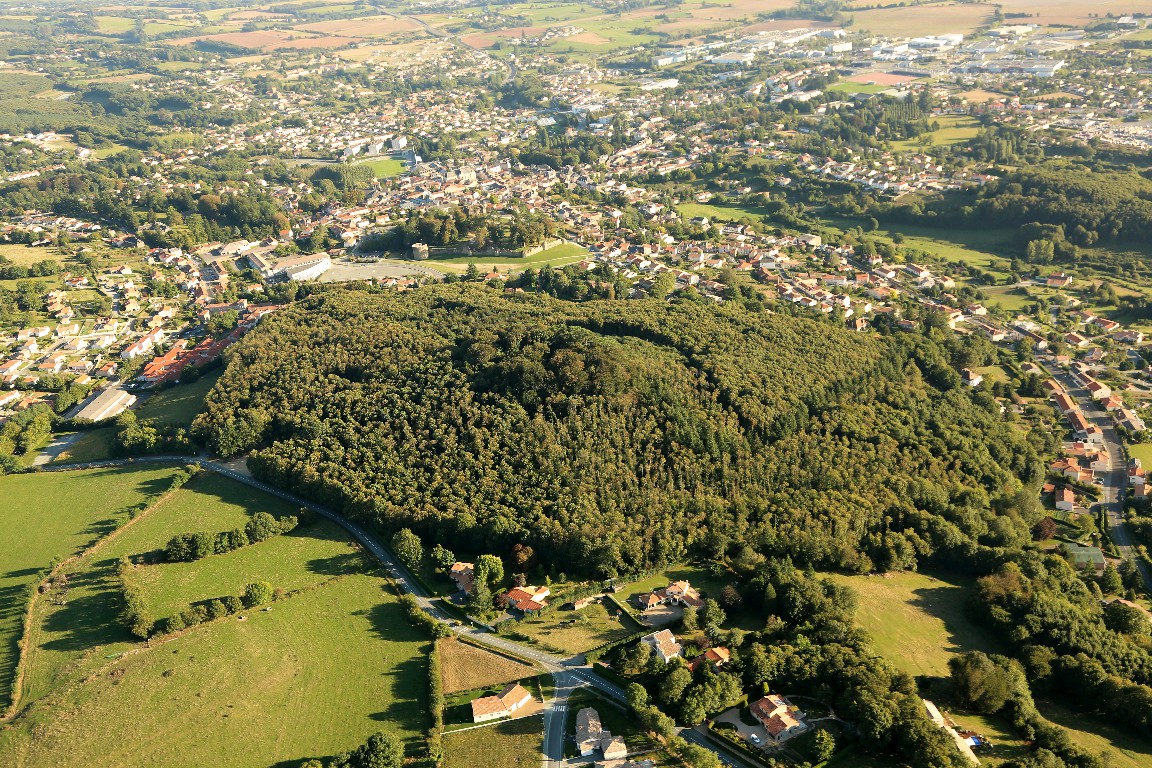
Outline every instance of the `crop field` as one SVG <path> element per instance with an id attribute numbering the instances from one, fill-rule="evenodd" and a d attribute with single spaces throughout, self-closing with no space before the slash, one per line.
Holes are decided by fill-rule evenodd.
<path id="1" fill-rule="evenodd" d="M 964 608 L 970 589 L 961 582 L 941 580 L 921 573 L 898 573 L 885 575 L 854 576 L 830 575 L 831 579 L 852 588 L 858 596 L 857 623 L 870 633 L 877 651 L 897 668 L 912 675 L 948 676 L 947 661 L 953 655 L 971 650 L 997 651 L 996 642 L 967 616 Z"/>
<path id="2" fill-rule="evenodd" d="M 986 6 L 962 4 L 943 4 L 939 5 L 923 5 L 912 8 L 889 8 L 873 10 L 852 10 L 855 21 L 854 29 L 866 30 L 874 34 L 895 37 L 909 37 L 953 33 L 970 33 L 990 20 L 991 10 Z"/>
<path id="3" fill-rule="evenodd" d="M 0 506 L 0 515 L 5 531 L 4 546 L 0 547 L 0 706 L 7 703 L 17 658 L 16 650 L 22 630 L 25 590 L 55 557 L 62 559 L 77 553 L 127 519 L 127 510 L 148 496 L 162 492 L 174 470 L 170 468 L 154 467 L 145 470 L 130 468 L 88 470 L 69 473 L 12 475 L 0 478 L 0 491 L 6 502 Z"/>
<path id="4" fill-rule="evenodd" d="M 377 16 L 365 18 L 324 21 L 299 25 L 295 28 L 303 31 L 341 37 L 384 37 L 404 32 L 420 31 L 422 27 L 416 22 L 410 19 L 387 16 Z"/>
<path id="5" fill-rule="evenodd" d="M 354 39 L 337 37 L 311 36 L 278 30 L 262 30 L 245 32 L 229 32 L 185 38 L 173 42 L 187 44 L 201 40 L 217 41 L 255 50 L 267 51 L 285 48 L 336 47 L 356 42 Z"/>
<path id="6" fill-rule="evenodd" d="M 1134 4 L 1128 0 L 1102 0 L 1098 3 L 1084 3 L 1077 0 L 1005 0 L 1000 4 L 1003 14 L 1024 13 L 1032 14 L 1029 18 L 1007 23 L 1026 23 L 1044 25 L 1070 25 L 1079 26 L 1086 25 L 1108 14 L 1119 16 L 1131 13 L 1140 7 L 1138 3 Z"/>
<path id="7" fill-rule="evenodd" d="M 501 684 L 536 675 L 538 671 L 530 665 L 487 651 L 454 638 L 445 638 L 437 641 L 436 650 L 440 658 L 444 691 L 448 694 Z"/>
<path id="8" fill-rule="evenodd" d="M 386 730 L 414 742 L 426 726 L 426 642 L 407 622 L 396 600 L 387 594 L 379 577 L 348 575 L 260 610 L 206 624 L 167 641 L 111 661 L 102 657 L 94 675 L 34 707 L 14 728 L 0 734 L 0 750 L 6 765 L 22 768 L 54 767 L 64 765 L 106 766 L 140 765 L 241 767 L 298 764 L 311 757 L 323 758 L 354 747 L 375 731 Z"/>
<path id="9" fill-rule="evenodd" d="M 538 768 L 541 759 L 543 723 L 540 715 L 497 723 L 492 726 L 445 734 L 443 738 L 444 755 L 443 768 Z"/>

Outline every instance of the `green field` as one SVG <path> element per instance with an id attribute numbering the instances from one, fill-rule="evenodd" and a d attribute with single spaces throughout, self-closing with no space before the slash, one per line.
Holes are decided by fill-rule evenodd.
<path id="1" fill-rule="evenodd" d="M 970 591 L 962 581 L 938 579 L 921 573 L 896 573 L 883 575 L 855 576 L 829 575 L 835 582 L 851 586 L 858 598 L 856 620 L 871 636 L 878 652 L 897 668 L 912 675 L 945 676 L 949 675 L 947 663 L 951 656 L 971 650 L 999 651 L 997 642 L 968 617 L 964 608 Z"/>
<path id="2" fill-rule="evenodd" d="M 426 664 L 422 656 L 427 643 L 408 625 L 397 602 L 384 591 L 382 579 L 365 575 L 351 575 L 277 603 L 271 608 L 221 620 L 118 660 L 101 659 L 100 669 L 81 684 L 32 709 L 13 729 L 0 733 L 0 751 L 4 764 L 16 768 L 54 768 L 61 765 L 112 766 L 137 765 L 240 767 L 298 764 L 309 757 L 325 757 L 354 747 L 375 731 L 388 730 L 414 742 L 425 727 Z"/>
<path id="3" fill-rule="evenodd" d="M 1111 725 L 1096 718 L 1086 717 L 1067 708 L 1062 704 L 1051 701 L 1037 701 L 1038 707 L 1042 715 L 1065 729 L 1074 743 L 1092 754 L 1105 755 L 1105 764 L 1113 768 L 1152 768 L 1152 741 L 1143 739 L 1120 726 Z"/>
<path id="4" fill-rule="evenodd" d="M 204 398 L 223 372 L 222 369 L 204 375 L 198 380 L 159 391 L 142 404 L 136 412 L 140 421 L 153 420 L 161 424 L 186 426 L 190 425 L 195 416 L 203 409 Z"/>
<path id="5" fill-rule="evenodd" d="M 570 654 L 580 653 L 610 641 L 622 639 L 639 631 L 640 627 L 627 616 L 618 619 L 611 615 L 604 605 L 592 604 L 579 611 L 557 611 L 545 617 L 527 618 L 506 624 L 512 631 L 521 633 L 542 644 Z M 617 609 L 611 605 L 613 614 Z M 556 604 L 560 600 L 551 600 Z"/>
<path id="6" fill-rule="evenodd" d="M 446 734 L 443 739 L 444 759 L 442 764 L 444 768 L 537 768 L 541 761 L 543 723 L 541 715 L 537 715 L 459 732 Z"/>
<path id="7" fill-rule="evenodd" d="M 1135 458 L 1139 458 L 1145 467 L 1152 466 L 1152 443 L 1138 443 L 1126 446 L 1129 457 Z"/>
<path id="8" fill-rule="evenodd" d="M 761 217 L 769 214 L 768 210 L 760 207 L 725 204 L 705 204 L 692 202 L 680 204 L 677 208 L 682 215 L 689 218 L 704 217 L 714 220 L 729 222 L 734 222 L 746 217 L 756 222 Z"/>
<path id="9" fill-rule="evenodd" d="M 980 124 L 976 119 L 965 115 L 943 115 L 929 120 L 938 123 L 940 127 L 922 137 L 901 141 L 890 141 L 891 148 L 898 151 L 916 151 L 937 146 L 948 146 L 966 141 L 976 137 L 980 130 Z M 927 144 L 922 143 L 927 138 Z"/>
<path id="10" fill-rule="evenodd" d="M 398 175 L 404 172 L 405 168 L 404 164 L 401 160 L 386 158 L 361 162 L 356 164 L 371 168 L 375 174 L 377 178 L 386 178 Z"/>
<path id="11" fill-rule="evenodd" d="M 16 649 L 22 629 L 25 591 L 53 558 L 65 558 L 82 550 L 127 518 L 126 509 L 165 489 L 173 472 L 171 468 L 153 467 L 148 469 L 130 468 L 91 470 L 57 474 L 39 473 L 0 477 L 0 492 L 6 501 L 0 508 L 0 515 L 5 531 L 4 546 L 0 547 L 0 701 L 6 705 L 17 658 Z"/>
<path id="12" fill-rule="evenodd" d="M 578 261 L 587 255 L 587 250 L 580 246 L 572 243 L 565 243 L 527 257 L 520 258 L 503 256 L 483 257 L 455 256 L 431 259 L 426 263 L 437 266 L 444 265 L 452 265 L 465 266 L 473 263 L 479 266 L 490 266 L 508 270 L 516 270 L 529 267 L 537 268 L 546 264 L 561 266 Z M 452 270 L 459 272 L 464 270 Z"/>
<path id="13" fill-rule="evenodd" d="M 278 516 L 296 513 L 296 508 L 274 497 L 218 475 L 203 472 L 119 533 L 88 551 L 70 571 L 70 586 L 64 606 L 40 600 L 32 633 L 34 649 L 26 664 L 25 693 L 33 701 L 59 686 L 80 668 L 88 668 L 92 659 L 82 659 L 88 650 L 98 645 L 119 653 L 130 648 L 132 641 L 117 620 L 121 599 L 114 571 L 119 558 L 152 554 L 177 533 L 226 530 L 242 526 L 250 515 L 262 510 Z M 321 523 L 224 555 L 216 555 L 191 564 L 140 565 L 133 569 L 132 579 L 142 587 L 145 603 L 156 619 L 164 619 L 193 602 L 241 593 L 248 582 L 263 580 L 287 589 L 310 586 L 348 567 L 350 550 L 331 524 Z"/>

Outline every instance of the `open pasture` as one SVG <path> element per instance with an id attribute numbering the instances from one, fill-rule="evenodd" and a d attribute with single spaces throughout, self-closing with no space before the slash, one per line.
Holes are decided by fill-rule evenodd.
<path id="1" fill-rule="evenodd" d="M 216 766 L 223 768 L 299 764 L 312 757 L 323 758 L 353 748 L 377 730 L 389 730 L 415 745 L 426 725 L 426 641 L 407 622 L 397 601 L 388 595 L 378 577 L 353 574 L 271 605 L 271 610 L 257 610 L 202 625 L 164 642 L 109 660 L 102 648 L 97 668 L 79 684 L 34 707 L 12 728 L 0 734 L 0 751 L 5 765 L 22 768 L 74 765 L 110 768 L 123 765 Z"/>
<path id="2" fill-rule="evenodd" d="M 829 575 L 830 579 L 853 589 L 858 599 L 856 620 L 872 637 L 876 650 L 898 669 L 912 675 L 945 676 L 949 675 L 947 663 L 951 656 L 971 650 L 999 651 L 995 640 L 967 616 L 965 606 L 971 588 L 960 581 L 939 579 L 921 573 L 894 573 L 882 575 L 855 576 Z"/>
<path id="3" fill-rule="evenodd" d="M 17 661 L 17 649 L 23 625 L 25 591 L 54 558 L 63 559 L 78 553 L 125 521 L 130 508 L 167 487 L 174 468 L 152 467 L 147 469 L 129 468 L 88 470 L 57 474 L 40 473 L 0 477 L 0 492 L 6 501 L 0 508 L 0 517 L 6 530 L 4 547 L 0 547 L 0 706 L 6 705 Z"/>

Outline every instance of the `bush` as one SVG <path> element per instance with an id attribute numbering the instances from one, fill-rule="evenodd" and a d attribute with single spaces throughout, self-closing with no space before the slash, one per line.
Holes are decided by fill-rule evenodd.
<path id="1" fill-rule="evenodd" d="M 170 539 L 164 550 L 165 559 L 170 562 L 190 562 L 215 554 L 224 554 L 251 544 L 259 543 L 280 534 L 289 532 L 296 528 L 299 522 L 297 516 L 287 516 L 277 519 L 265 512 L 257 512 L 242 529 L 235 529 L 214 534 L 203 532 L 179 534 Z"/>
<path id="2" fill-rule="evenodd" d="M 149 613 L 142 594 L 137 586 L 129 582 L 128 578 L 131 565 L 126 557 L 120 560 L 117 569 L 117 574 L 124 602 L 120 617 L 122 622 L 132 635 L 140 639 L 147 639 L 153 632 L 155 628 L 155 621 Z"/>
<path id="3" fill-rule="evenodd" d="M 243 602 L 246 607 L 251 608 L 270 602 L 274 594 L 272 585 L 267 582 L 255 582 L 247 585 L 243 595 Z"/>

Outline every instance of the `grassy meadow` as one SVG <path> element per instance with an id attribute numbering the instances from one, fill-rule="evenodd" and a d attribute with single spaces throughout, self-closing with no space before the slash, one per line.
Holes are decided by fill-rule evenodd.
<path id="1" fill-rule="evenodd" d="M 202 473 L 142 514 L 115 535 L 101 541 L 67 569 L 69 588 L 37 600 L 25 669 L 21 716 L 0 735 L 0 764 L 25 767 L 68 765 L 262 766 L 331 755 L 355 746 L 376 730 L 390 730 L 416 742 L 425 727 L 426 663 L 422 655 L 431 647 L 407 621 L 383 580 L 364 571 L 364 560 L 340 528 L 321 520 L 258 544 L 191 563 L 137 564 L 129 574 L 155 618 L 164 618 L 194 602 L 239 593 L 251 581 L 264 580 L 285 591 L 275 603 L 143 643 L 130 639 L 118 618 L 122 602 L 114 568 L 122 555 L 144 563 L 175 533 L 225 530 L 240 526 L 258 510 L 279 516 L 298 512 L 292 505 L 218 475 Z M 74 490 L 51 501 L 61 508 L 89 509 L 86 524 L 100 523 L 116 509 L 92 508 L 96 498 L 124 505 L 165 489 L 172 470 L 154 469 L 148 471 L 100 470 L 55 474 L 50 479 Z M 105 496 L 92 495 L 100 479 L 113 486 Z M 40 479 L 46 475 L 24 475 L 0 481 Z"/>
<path id="2" fill-rule="evenodd" d="M 488 727 L 477 728 L 446 734 L 443 739 L 444 759 L 442 764 L 444 768 L 537 768 L 541 761 L 543 723 L 541 714 L 535 716 L 500 722 Z"/>
<path id="3" fill-rule="evenodd" d="M 948 676 L 947 662 L 952 655 L 970 650 L 1000 651 L 995 639 L 966 615 L 965 604 L 970 593 L 968 585 L 956 580 L 945 580 L 919 573 L 895 573 L 883 575 L 853 576 L 830 575 L 835 582 L 852 587 L 858 598 L 856 621 L 871 635 L 877 651 L 896 667 L 910 675 Z"/>
<path id="4" fill-rule="evenodd" d="M 141 765 L 242 767 L 294 764 L 311 757 L 325 757 L 354 747 L 376 730 L 388 730 L 415 742 L 425 726 L 426 664 L 421 654 L 427 642 L 407 623 L 397 602 L 385 593 L 383 580 L 367 575 L 348 575 L 317 589 L 288 598 L 265 609 L 216 621 L 116 660 L 104 660 L 88 679 L 35 707 L 13 729 L 0 734 L 0 756 L 13 768 L 68 765 L 105 766 Z"/>
<path id="5" fill-rule="evenodd" d="M 6 532 L 4 545 L 0 548 L 0 702 L 6 706 L 17 660 L 17 650 L 23 625 L 25 592 L 54 558 L 63 559 L 78 553 L 128 519 L 126 510 L 167 487 L 174 469 L 162 467 L 135 468 L 129 467 L 55 474 L 37 473 L 0 477 L 0 492 L 7 501 L 0 508 L 0 516 Z"/>

